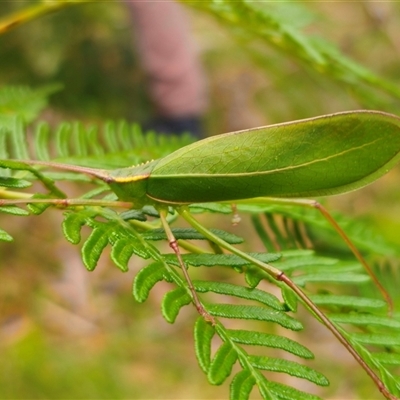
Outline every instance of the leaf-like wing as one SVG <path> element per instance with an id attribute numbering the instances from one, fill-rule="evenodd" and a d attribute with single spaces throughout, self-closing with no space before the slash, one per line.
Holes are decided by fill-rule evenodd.
<path id="1" fill-rule="evenodd" d="M 370 183 L 389 171 L 400 160 L 400 119 L 396 116 L 374 111 L 354 111 L 335 114 L 216 136 L 199 141 L 183 148 L 160 160 L 154 168 L 148 183 L 147 191 L 151 197 L 159 200 L 183 203 L 229 201 L 263 196 L 288 198 L 293 197 L 311 197 L 338 194 L 357 189 Z M 165 186 L 171 190 L 165 191 Z"/>

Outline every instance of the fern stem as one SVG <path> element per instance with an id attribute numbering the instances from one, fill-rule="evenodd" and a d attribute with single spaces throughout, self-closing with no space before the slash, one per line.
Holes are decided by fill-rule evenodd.
<path id="1" fill-rule="evenodd" d="M 190 213 L 186 207 L 181 207 L 178 211 L 187 222 L 205 236 L 227 250 L 251 262 L 256 265 L 273 278 L 286 284 L 306 305 L 318 318 L 334 335 L 344 346 L 367 373 L 384 396 L 390 400 L 396 400 L 397 398 L 389 392 L 385 385 L 376 374 L 358 353 L 351 344 L 328 318 L 312 301 L 285 273 L 268 264 L 262 262 L 243 252 L 227 243 L 215 235 L 196 220 Z"/>

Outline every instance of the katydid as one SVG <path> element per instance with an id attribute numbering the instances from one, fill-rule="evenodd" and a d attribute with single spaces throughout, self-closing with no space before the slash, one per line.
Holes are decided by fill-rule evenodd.
<path id="1" fill-rule="evenodd" d="M 317 202 L 298 199 L 305 197 L 326 196 L 344 193 L 365 186 L 389 171 L 400 160 L 400 117 L 376 111 L 352 111 L 214 136 L 188 145 L 161 159 L 132 167 L 113 170 L 103 170 L 42 161 L 0 161 L 0 167 L 18 169 L 18 165 L 40 165 L 83 173 L 106 182 L 120 200 L 106 205 L 139 208 L 145 205 L 154 205 L 158 210 L 171 247 L 176 254 L 189 285 L 196 308 L 208 321 L 215 323 L 214 318 L 206 313 L 190 280 L 180 254 L 179 248 L 166 219 L 167 208 L 172 205 L 195 228 L 201 231 L 205 237 L 230 251 L 243 256 L 241 252 L 221 242 L 207 230 L 202 228 L 188 212 L 186 205 L 195 203 L 214 202 L 239 203 L 247 198 L 258 202 L 275 201 L 295 203 L 317 208 L 338 232 L 367 271 L 391 307 L 391 300 L 360 253 L 328 212 Z M 269 265 L 251 260 L 276 280 L 283 282 L 291 288 L 349 350 L 371 377 L 384 395 L 388 398 L 394 398 L 380 380 L 336 328 L 292 281 L 284 273 Z M 23 203 L 46 203 L 67 206 L 96 204 L 105 205 L 103 200 L 65 199 L 28 199 L 0 200 L 0 206 Z"/>

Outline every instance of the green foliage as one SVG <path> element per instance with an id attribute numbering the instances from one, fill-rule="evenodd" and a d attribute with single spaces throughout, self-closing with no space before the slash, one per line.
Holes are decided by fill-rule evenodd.
<path id="1" fill-rule="evenodd" d="M 380 76 L 365 66 L 353 60 L 338 48 L 337 44 L 322 36 L 315 33 L 316 27 L 322 21 L 326 21 L 328 17 L 310 4 L 277 2 L 271 3 L 221 0 L 223 1 L 205 1 L 188 3 L 189 6 L 209 14 L 219 22 L 221 26 L 228 30 L 231 37 L 235 39 L 241 50 L 246 52 L 264 72 L 277 80 L 277 84 L 291 93 L 287 101 L 295 103 L 293 109 L 297 112 L 308 109 L 303 94 L 308 92 L 305 85 L 315 91 L 315 85 L 327 86 L 334 82 L 343 89 L 348 90 L 362 107 L 397 111 L 400 92 L 397 84 Z M 296 62 L 303 71 L 301 76 L 295 75 L 288 60 Z M 282 79 L 282 68 L 287 67 L 288 80 Z M 266 112 L 271 112 L 276 106 L 270 103 Z M 295 93 L 297 84 L 301 89 L 297 97 Z M 336 91 L 336 87 L 329 86 L 328 92 Z M 311 102 L 313 107 L 318 106 L 318 102 Z M 312 96 L 319 96 L 316 92 Z"/>
<path id="2" fill-rule="evenodd" d="M 206 311 L 217 320 L 214 327 L 200 317 L 194 326 L 195 352 L 200 366 L 211 384 L 220 385 L 230 379 L 230 398 L 247 399 L 256 387 L 264 399 L 316 399 L 315 395 L 306 393 L 276 381 L 271 372 L 288 375 L 306 380 L 320 386 L 328 385 L 328 379 L 313 367 L 302 362 L 313 358 L 313 353 L 298 341 L 286 337 L 286 331 L 302 332 L 303 326 L 296 314 L 298 299 L 290 289 L 261 272 L 250 261 L 233 254 L 222 254 L 217 246 L 215 255 L 193 244 L 206 240 L 205 236 L 191 228 L 173 228 L 173 232 L 182 247 L 189 251 L 182 258 L 190 268 L 219 266 L 242 274 L 247 283 L 236 284 L 214 280 L 194 280 L 194 285 Z M 38 198 L 68 198 L 67 193 L 58 186 L 62 180 L 76 181 L 85 190 L 80 198 L 90 202 L 86 206 L 58 203 L 64 209 L 63 234 L 70 243 L 81 244 L 82 260 L 88 270 L 95 269 L 103 253 L 110 247 L 110 258 L 119 269 L 127 272 L 132 256 L 154 260 L 135 274 L 133 294 L 137 302 L 145 302 L 158 282 L 165 281 L 172 286 L 164 296 L 161 306 L 163 316 L 170 324 L 175 322 L 182 308 L 194 301 L 182 275 L 175 255 L 162 253 L 155 245 L 167 238 L 160 228 L 157 212 L 149 206 L 138 211 L 119 211 L 89 201 L 103 199 L 106 203 L 115 198 L 103 184 L 69 172 L 50 172 L 42 168 L 36 169 L 18 161 L 2 160 L 3 184 L 0 197 L 24 198 L 31 182 L 40 181 L 48 192 L 29 192 Z M 390 371 L 400 363 L 397 349 L 399 321 L 384 316 L 385 302 L 366 296 L 352 296 L 347 294 L 351 288 L 369 284 L 369 278 L 359 264 L 353 261 L 318 255 L 309 250 L 294 248 L 303 243 L 301 229 L 290 230 L 288 224 L 279 225 L 271 215 L 281 215 L 288 221 L 296 221 L 320 232 L 331 230 L 312 210 L 298 212 L 297 207 L 263 206 L 244 203 L 237 206 L 241 215 L 250 214 L 260 237 L 270 249 L 276 235 L 281 248 L 290 248 L 277 254 L 273 252 L 246 253 L 251 259 L 271 264 L 292 278 L 295 283 L 306 288 L 312 300 L 323 309 L 331 320 L 363 358 L 378 374 L 392 393 L 399 394 L 398 379 Z M 108 123 L 101 132 L 91 126 L 90 132 L 95 132 L 90 141 L 83 139 L 88 129 L 76 124 L 61 135 L 40 136 L 45 126 L 40 123 L 33 133 L 42 140 L 34 140 L 35 146 L 29 149 L 23 140 L 11 140 L 12 130 L 3 130 L 3 143 L 7 143 L 6 153 L 14 157 L 23 154 L 28 156 L 51 155 L 49 149 L 55 149 L 56 156 L 80 161 L 86 165 L 112 166 L 118 153 L 121 164 L 133 158 L 139 160 L 151 149 L 146 144 L 157 139 L 151 134 L 141 134 L 136 126 L 130 129 L 128 125 L 121 123 L 114 129 L 116 141 L 107 141 L 112 123 Z M 38 204 L 30 205 L 28 210 L 15 206 L 0 207 L 1 211 L 18 216 L 41 213 L 49 206 Z M 188 138 L 159 139 L 159 149 L 153 150 L 160 154 L 184 143 Z M 233 244 L 242 244 L 243 238 L 220 229 L 211 232 L 221 240 Z M 366 231 L 365 237 L 355 228 L 352 233 L 365 250 L 377 250 L 371 244 L 371 234 Z M 283 302 L 258 283 L 264 280 L 273 282 L 281 288 Z M 195 205 L 191 208 L 198 213 L 227 211 L 215 204 Z M 139 144 L 132 155 L 126 152 L 124 143 L 129 140 Z M 25 133 L 21 124 L 14 124 L 15 129 L 21 138 Z M 6 232 L 0 231 L 0 238 L 7 241 L 12 239 Z M 99 153 L 103 139 L 109 150 Z M 286 360 L 285 353 L 295 355 L 294 359 Z M 390 243 L 383 243 L 382 250 L 391 248 Z M 265 229 L 265 220 L 269 220 L 270 232 Z M 177 216 L 170 214 L 171 223 Z M 80 146 L 71 146 L 79 141 Z"/>
<path id="3" fill-rule="evenodd" d="M 49 95 L 61 89 L 61 85 L 49 85 L 35 89 L 25 86 L 4 86 L 0 88 L 0 126 L 4 129 L 11 128 L 15 121 L 15 117 L 18 116 L 22 118 L 25 123 L 30 123 L 35 120 L 40 112 L 47 106 Z"/>
<path id="4" fill-rule="evenodd" d="M 192 229 L 174 227 L 173 232 L 187 252 L 183 258 L 193 274 L 212 272 L 208 280 L 195 280 L 194 285 L 207 312 L 217 318 L 215 327 L 198 317 L 194 327 L 195 351 L 199 365 L 211 384 L 220 385 L 229 380 L 231 399 L 247 399 L 256 388 L 264 399 L 314 399 L 318 397 L 294 388 L 298 381 L 284 385 L 278 382 L 277 375 L 294 376 L 323 387 L 329 383 L 316 364 L 308 364 L 314 355 L 303 343 L 308 337 L 301 327 L 309 323 L 297 310 L 301 302 L 293 291 L 258 270 L 251 262 L 236 255 L 224 254 L 219 246 L 208 247 L 204 236 Z M 272 82 L 258 96 L 259 103 L 268 104 L 263 113 L 273 120 L 285 120 L 327 112 L 330 107 L 334 109 L 369 107 L 398 111 L 398 86 L 372 72 L 337 49 L 338 45 L 304 32 L 313 30 L 318 19 L 324 24 L 327 18 L 305 4 L 265 3 L 238 1 L 205 1 L 186 4 L 216 18 Z M 254 260 L 272 264 L 292 278 L 326 314 L 394 395 L 400 395 L 398 372 L 400 363 L 397 313 L 393 319 L 386 316 L 386 303 L 376 298 L 365 272 L 353 260 L 330 226 L 313 210 L 280 204 L 255 204 L 244 202 L 237 207 L 241 216 L 250 215 L 257 235 L 268 251 L 246 254 Z M 75 111 L 111 115 L 145 115 L 142 87 L 133 91 L 131 85 L 143 81 L 136 71 L 132 74 L 131 40 L 125 33 L 129 30 L 124 10 L 117 5 L 113 9 L 94 3 L 90 7 L 74 8 L 21 30 L 21 35 L 3 37 L 1 62 L 4 80 L 20 79 L 63 81 L 66 88 L 65 94 L 55 100 Z M 54 128 L 45 123 L 35 124 L 27 134 L 24 124 L 32 121 L 46 103 L 45 97 L 55 90 L 55 85 L 36 90 L 3 88 L 0 94 L 0 186 L 0 198 L 22 200 L 32 195 L 37 199 L 64 199 L 69 197 L 64 181 L 78 183 L 82 200 L 114 201 L 115 197 L 103 183 L 78 173 L 49 171 L 6 160 L 11 158 L 50 160 L 101 168 L 118 168 L 161 157 L 190 142 L 190 138 L 162 138 L 122 121 L 86 126 L 81 123 L 62 123 Z M 61 203 L 55 206 L 64 210 L 63 234 L 69 242 L 81 246 L 83 262 L 89 270 L 95 269 L 101 257 L 107 254 L 120 270 L 127 271 L 137 257 L 149 259 L 148 265 L 136 272 L 132 293 L 138 302 L 146 302 L 157 283 L 165 281 L 169 288 L 162 301 L 162 314 L 169 323 L 175 322 L 182 308 L 193 301 L 174 255 L 164 254 L 158 242 L 165 239 L 156 210 L 148 208 L 118 212 L 113 207 L 102 207 L 98 204 L 78 205 Z M 108 360 L 101 360 L 101 374 L 91 362 L 82 363 L 82 372 L 74 361 L 53 370 L 43 370 L 38 387 L 45 387 L 45 382 L 55 382 L 50 394 L 43 389 L 37 396 L 59 396 L 58 377 L 69 371 L 75 372 L 67 390 L 79 381 L 84 396 L 121 396 L 111 373 L 103 374 Z M 367 258 L 376 262 L 375 255 L 398 257 L 399 247 L 380 237 L 367 223 L 336 215 L 336 219 Z M 48 204 L 34 203 L 25 208 L 15 205 L 0 206 L 0 212 L 17 217 L 46 212 Z M 223 204 L 197 204 L 190 207 L 191 212 L 212 217 L 231 213 L 231 207 Z M 398 301 L 398 275 L 393 273 L 395 266 L 384 264 L 382 278 Z M 243 238 L 221 229 L 211 232 L 229 244 L 242 244 Z M 220 270 L 239 273 L 240 283 L 224 282 L 215 276 Z M 39 361 L 31 350 L 38 348 L 36 340 L 24 349 L 35 370 Z M 98 23 L 106 40 L 97 45 L 92 39 Z M 100 388 L 85 385 L 90 377 L 99 374 Z M 333 359 L 323 371 L 334 382 Z M 376 37 L 385 36 L 384 31 L 371 25 L 371 34 Z M 12 241 L 12 235 L 0 229 L 0 241 Z M 276 293 L 265 281 L 278 285 L 281 291 L 281 300 Z M 111 66 L 107 61 L 111 54 L 123 54 Z M 21 384 L 32 377 L 23 369 Z M 110 39 L 113 30 L 118 32 L 118 44 Z M 49 63 L 49 47 L 56 53 Z M 33 396 L 29 387 L 21 397 Z M 8 355 L 6 359 L 19 360 L 19 355 Z M 234 51 L 232 66 L 240 59 Z M 136 106 L 131 103 L 132 91 L 137 99 Z M 316 252 L 305 249 L 312 242 Z M 243 246 L 252 246 L 247 237 Z M 171 224 L 178 216 L 170 214 Z M 387 58 L 377 56 L 378 63 Z M 19 7 L 10 2 L 6 7 Z M 301 68 L 293 69 L 292 61 Z M 37 188 L 40 182 L 45 192 Z M 286 337 L 294 332 L 293 340 Z"/>

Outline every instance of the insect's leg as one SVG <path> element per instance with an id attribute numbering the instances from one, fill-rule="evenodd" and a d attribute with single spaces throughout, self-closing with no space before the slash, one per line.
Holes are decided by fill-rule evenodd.
<path id="1" fill-rule="evenodd" d="M 42 198 L 44 199 L 34 198 L 25 198 L 23 199 L 0 199 L 0 207 L 3 206 L 15 205 L 24 204 L 47 204 L 61 207 L 84 206 L 101 206 L 105 207 L 128 208 L 132 208 L 132 202 L 110 201 L 98 199 L 54 199 L 48 198 L 50 199 Z"/>
<path id="2" fill-rule="evenodd" d="M 387 399 L 394 400 L 399 400 L 395 396 L 390 393 L 384 384 L 374 371 L 369 366 L 358 353 L 347 339 L 343 335 L 340 331 L 299 287 L 283 272 L 272 266 L 254 258 L 248 254 L 241 251 L 223 240 L 214 234 L 198 222 L 190 213 L 186 206 L 177 210 L 181 216 L 194 228 L 206 237 L 220 246 L 244 259 L 249 261 L 258 267 L 278 281 L 282 282 L 288 286 L 319 319 L 345 347 L 371 378 L 380 391 Z"/>
<path id="3" fill-rule="evenodd" d="M 166 218 L 166 211 L 163 209 L 159 209 L 160 219 L 162 223 L 163 227 L 168 239 L 169 245 L 174 252 L 177 258 L 185 278 L 188 284 L 189 289 L 192 295 L 193 300 L 196 308 L 198 312 L 205 320 L 215 326 L 215 319 L 206 311 L 201 303 L 199 298 L 188 273 L 187 268 L 184 262 L 181 254 L 179 248 L 177 241 L 172 232 Z"/>
<path id="4" fill-rule="evenodd" d="M 272 198 L 264 199 L 263 200 L 273 203 L 292 205 L 298 205 L 317 209 L 322 215 L 331 225 L 344 241 L 357 259 L 361 264 L 369 275 L 374 284 L 378 288 L 388 305 L 388 311 L 391 316 L 393 310 L 393 302 L 390 296 L 386 290 L 382 285 L 376 275 L 360 252 L 351 240 L 325 207 L 315 200 L 301 199 L 279 199 Z M 260 201 L 261 199 L 256 199 Z"/>

